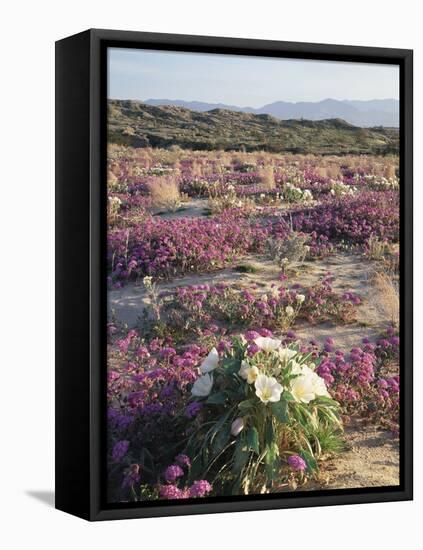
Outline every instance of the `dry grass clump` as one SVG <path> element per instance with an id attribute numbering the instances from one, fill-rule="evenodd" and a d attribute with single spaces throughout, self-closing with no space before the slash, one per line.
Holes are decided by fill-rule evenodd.
<path id="1" fill-rule="evenodd" d="M 268 253 L 272 260 L 276 262 L 284 270 L 290 267 L 292 263 L 304 261 L 310 248 L 307 244 L 309 237 L 306 235 L 296 232 L 292 232 L 289 236 L 284 239 L 277 239 L 269 238 L 266 244 Z"/>
<path id="2" fill-rule="evenodd" d="M 342 176 L 342 172 L 339 165 L 335 163 L 332 163 L 325 166 L 320 166 L 315 168 L 315 172 L 318 176 L 326 178 L 328 178 L 336 180 L 341 178 Z"/>
<path id="3" fill-rule="evenodd" d="M 109 196 L 108 199 L 107 211 L 108 223 L 112 226 L 116 224 L 119 220 L 120 214 L 120 210 L 122 202 L 118 197 L 114 196 Z"/>
<path id="4" fill-rule="evenodd" d="M 385 171 L 384 176 L 389 179 L 392 178 L 393 180 L 396 176 L 396 174 L 397 170 L 395 165 L 390 164 L 385 167 Z"/>
<path id="5" fill-rule="evenodd" d="M 269 165 L 260 169 L 259 173 L 260 175 L 260 180 L 262 185 L 264 189 L 268 190 L 272 190 L 276 188 L 276 184 L 274 174 L 273 166 Z"/>
<path id="6" fill-rule="evenodd" d="M 399 326 L 399 290 L 397 281 L 385 272 L 375 272 L 373 279 L 374 285 L 378 293 L 377 306 L 388 320 L 395 326 Z"/>
<path id="7" fill-rule="evenodd" d="M 149 185 L 149 189 L 153 207 L 174 211 L 180 206 L 181 200 L 181 196 L 178 183 L 173 177 L 156 177 Z"/>
<path id="8" fill-rule="evenodd" d="M 365 254 L 369 259 L 376 260 L 383 260 L 391 251 L 391 246 L 388 242 L 380 240 L 377 236 L 372 236 L 368 239 L 367 246 L 367 250 Z"/>

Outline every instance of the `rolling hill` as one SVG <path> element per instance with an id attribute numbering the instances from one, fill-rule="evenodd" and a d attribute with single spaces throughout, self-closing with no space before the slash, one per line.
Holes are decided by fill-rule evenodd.
<path id="1" fill-rule="evenodd" d="M 295 119 L 320 120 L 334 118 L 340 118 L 354 125 L 364 127 L 382 126 L 389 127 L 399 127 L 399 101 L 394 99 L 370 100 L 342 100 L 327 99 L 317 102 L 293 102 L 279 101 L 267 104 L 259 108 L 241 107 L 235 105 L 215 104 L 196 101 L 173 100 L 167 99 L 146 99 L 145 104 L 157 106 L 169 105 L 178 106 L 200 111 L 208 111 L 220 108 L 255 114 L 269 114 L 282 120 Z"/>
<path id="2" fill-rule="evenodd" d="M 108 131 L 109 142 L 139 147 L 159 147 L 166 148 L 176 145 L 182 148 L 205 150 L 219 149 L 226 150 L 265 150 L 273 152 L 311 153 L 320 154 L 385 154 L 398 152 L 399 134 L 396 128 L 360 128 L 338 118 L 317 121 L 309 120 L 281 120 L 268 114 L 253 114 L 219 108 L 206 111 L 193 110 L 178 106 L 152 106 L 139 101 L 125 100 L 109 100 Z"/>

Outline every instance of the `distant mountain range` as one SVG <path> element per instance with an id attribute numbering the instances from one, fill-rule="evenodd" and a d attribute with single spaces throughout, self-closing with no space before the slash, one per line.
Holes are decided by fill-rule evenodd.
<path id="1" fill-rule="evenodd" d="M 137 147 L 155 147 L 168 148 L 174 146 L 196 150 L 235 150 L 280 152 L 326 154 L 394 154 L 398 153 L 399 133 L 398 128 L 386 128 L 382 127 L 364 128 L 353 125 L 338 118 L 319 120 L 294 119 L 281 120 L 269 114 L 246 113 L 224 108 L 215 108 L 206 112 L 173 105 L 149 105 L 143 102 L 130 100 L 108 100 L 108 142 Z"/>
<path id="2" fill-rule="evenodd" d="M 279 101 L 265 105 L 259 108 L 243 107 L 219 103 L 208 103 L 197 101 L 192 101 L 161 99 L 146 99 L 144 103 L 155 106 L 177 106 L 197 111 L 204 112 L 218 109 L 222 109 L 253 114 L 268 114 L 282 120 L 302 119 L 311 120 L 323 120 L 337 118 L 359 127 L 374 127 L 378 126 L 391 127 L 399 127 L 399 101 L 395 99 L 365 100 L 343 100 L 327 99 L 317 102 L 291 102 Z"/>

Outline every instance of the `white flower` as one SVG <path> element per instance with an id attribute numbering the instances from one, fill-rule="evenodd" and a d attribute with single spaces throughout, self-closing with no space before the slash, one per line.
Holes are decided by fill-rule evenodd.
<path id="1" fill-rule="evenodd" d="M 291 381 L 291 392 L 294 398 L 297 402 L 308 403 L 314 399 L 315 399 L 315 390 L 312 378 L 311 376 L 304 375 L 300 375 Z"/>
<path id="2" fill-rule="evenodd" d="M 275 378 L 261 374 L 257 376 L 255 383 L 256 394 L 263 403 L 273 402 L 277 402 L 281 399 L 281 394 L 283 391 L 283 387 L 279 384 Z"/>
<path id="3" fill-rule="evenodd" d="M 231 427 L 231 434 L 236 437 L 243 429 L 244 427 L 244 423 L 243 418 L 239 417 L 232 422 Z"/>
<path id="4" fill-rule="evenodd" d="M 205 397 L 209 395 L 213 385 L 213 376 L 209 374 L 204 375 L 199 377 L 194 383 L 191 392 L 192 395 L 198 397 Z"/>
<path id="5" fill-rule="evenodd" d="M 326 384 L 323 378 L 318 375 L 316 374 L 318 373 L 313 372 L 312 380 L 314 391 L 317 396 L 323 396 L 330 397 L 330 395 L 326 387 Z"/>
<path id="6" fill-rule="evenodd" d="M 288 305 L 289 306 L 286 306 L 285 310 L 286 314 L 290 317 L 294 315 L 294 310 L 292 306 Z"/>
<path id="7" fill-rule="evenodd" d="M 150 288 L 152 286 L 152 282 L 153 278 L 150 276 L 145 276 L 143 279 L 143 283 L 146 288 Z"/>
<path id="8" fill-rule="evenodd" d="M 254 340 L 255 344 L 261 349 L 266 352 L 270 352 L 275 350 L 279 348 L 281 344 L 281 340 L 268 337 L 262 337 L 260 336 Z"/>
<path id="9" fill-rule="evenodd" d="M 216 348 L 212 348 L 212 349 L 208 355 L 204 360 L 200 366 L 200 370 L 202 374 L 204 374 L 213 371 L 218 365 L 219 360 L 219 356 L 217 351 Z"/>
<path id="10" fill-rule="evenodd" d="M 287 362 L 294 357 L 297 353 L 296 351 L 289 348 L 280 348 L 278 352 L 280 360 L 283 362 Z"/>
<path id="11" fill-rule="evenodd" d="M 301 305 L 305 300 L 305 295 L 301 294 L 297 294 L 296 297 L 296 301 L 300 303 Z"/>
<path id="12" fill-rule="evenodd" d="M 290 366 L 291 368 L 290 370 L 291 374 L 299 375 L 303 374 L 303 366 L 294 360 L 295 361 L 292 361 Z"/>
<path id="13" fill-rule="evenodd" d="M 297 401 L 307 403 L 314 399 L 317 396 L 323 396 L 330 397 L 329 393 L 328 393 L 324 379 L 317 374 L 311 367 L 304 364 L 302 365 L 296 363 L 292 366 L 291 373 L 300 375 L 291 381 L 291 393 Z"/>
<path id="14" fill-rule="evenodd" d="M 252 366 L 247 363 L 249 362 L 243 361 L 242 360 L 241 367 L 238 373 L 243 379 L 247 380 L 247 384 L 252 384 L 256 379 L 259 374 L 259 370 L 256 366 Z"/>

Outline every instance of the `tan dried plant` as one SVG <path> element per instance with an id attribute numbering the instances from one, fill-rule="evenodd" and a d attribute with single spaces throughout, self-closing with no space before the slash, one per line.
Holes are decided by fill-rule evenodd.
<path id="1" fill-rule="evenodd" d="M 261 168 L 259 172 L 261 184 L 264 189 L 268 190 L 272 190 L 276 188 L 276 183 L 275 179 L 273 166 L 269 165 L 266 166 L 262 168 Z"/>
<path id="2" fill-rule="evenodd" d="M 378 295 L 377 302 L 377 306 L 387 320 L 395 326 L 399 326 L 399 290 L 397 281 L 390 275 L 384 272 L 375 272 L 373 280 Z"/>
<path id="3" fill-rule="evenodd" d="M 181 200 L 181 196 L 178 183 L 174 178 L 167 176 L 155 178 L 149 185 L 149 189 L 153 207 L 160 208 L 173 211 L 180 207 Z"/>

